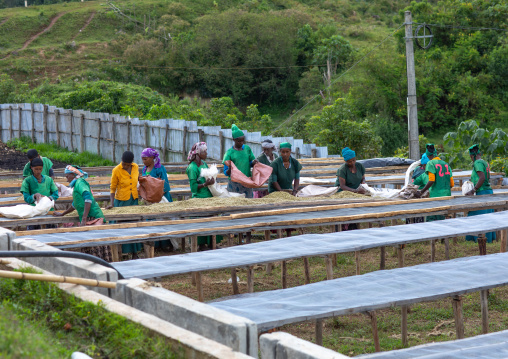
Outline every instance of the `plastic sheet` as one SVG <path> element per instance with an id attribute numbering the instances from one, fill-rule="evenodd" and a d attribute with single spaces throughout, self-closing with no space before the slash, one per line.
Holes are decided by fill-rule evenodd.
<path id="1" fill-rule="evenodd" d="M 493 213 L 479 216 L 458 218 L 449 220 L 415 224 L 330 233 L 316 234 L 308 234 L 239 246 L 230 247 L 215 251 L 209 251 L 112 263 L 115 268 L 126 278 L 148 278 L 194 272 L 247 266 L 264 263 L 274 262 L 307 256 L 317 256 L 335 253 L 345 253 L 383 246 L 419 242 L 428 240 L 472 234 L 484 233 L 496 229 L 508 228 L 508 212 Z"/>
<path id="2" fill-rule="evenodd" d="M 385 158 L 377 158 L 361 160 L 356 161 L 363 164 L 365 168 L 381 167 L 396 166 L 409 165 L 416 161 L 414 161 L 414 160 L 402 158 L 394 157 L 389 157 Z"/>
<path id="3" fill-rule="evenodd" d="M 109 238 L 108 240 L 94 242 L 93 245 L 116 244 L 133 242 L 137 240 L 128 240 L 116 241 L 114 237 L 123 237 L 149 233 L 154 236 L 149 240 L 157 240 L 161 238 L 179 238 L 189 235 L 196 235 L 189 230 L 200 229 L 199 235 L 207 235 L 243 232 L 251 225 L 256 225 L 262 222 L 268 225 L 255 227 L 260 230 L 268 229 L 287 228 L 285 222 L 292 220 L 322 218 L 326 217 L 347 216 L 358 214 L 378 213 L 415 209 L 421 209 L 434 208 L 439 206 L 454 205 L 495 202 L 508 200 L 508 194 L 492 195 L 460 197 L 447 200 L 418 202 L 408 202 L 403 204 L 391 205 L 386 205 L 378 207 L 365 207 L 345 208 L 327 211 L 294 213 L 290 215 L 279 215 L 206 222 L 197 222 L 171 225 L 130 228 L 120 228 L 79 232 L 79 240 Z M 77 232 L 68 237 L 65 233 L 31 235 L 29 236 L 44 243 L 72 241 L 76 240 Z M 57 248 L 67 248 L 90 247 L 91 243 L 80 243 L 82 244 L 62 245 Z M 184 231 L 174 235 L 157 236 L 154 234 L 168 231 Z M 417 213 L 405 217 L 416 217 L 422 215 Z M 244 228 L 231 228 L 242 224 Z M 346 223 L 359 222 L 357 220 L 345 222 Z M 280 227 L 273 223 L 281 222 Z M 215 230 L 220 227 L 226 229 Z M 315 224 L 305 225 L 310 227 Z"/>
<path id="4" fill-rule="evenodd" d="M 258 332 L 288 324 L 323 318 L 352 314 L 366 311 L 435 300 L 455 295 L 461 295 L 508 284 L 508 252 L 483 256 L 470 257 L 389 270 L 377 271 L 362 275 L 335 279 L 287 289 L 239 295 L 232 298 L 209 304 L 215 307 L 252 320 L 258 325 Z M 492 228 L 496 227 L 493 219 Z"/>
<path id="5" fill-rule="evenodd" d="M 370 359 L 435 359 L 439 358 L 456 359 L 476 359 L 480 358 L 491 359 L 499 359 L 508 357 L 508 330 L 500 332 L 477 336 L 469 338 L 438 343 L 434 343 L 417 346 L 411 348 L 377 353 L 358 356 L 355 358 Z"/>

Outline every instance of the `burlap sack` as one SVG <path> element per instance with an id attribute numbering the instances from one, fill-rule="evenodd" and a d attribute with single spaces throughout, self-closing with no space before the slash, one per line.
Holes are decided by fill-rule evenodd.
<path id="1" fill-rule="evenodd" d="M 252 170 L 252 178 L 245 176 L 231 161 L 231 180 L 241 184 L 245 187 L 250 188 L 258 188 L 267 182 L 271 175 L 273 168 L 269 166 L 259 163 L 255 164 Z"/>
<path id="2" fill-rule="evenodd" d="M 160 202 L 164 194 L 164 180 L 150 176 L 143 176 L 139 178 L 139 195 L 145 200 L 149 202 L 156 203 Z"/>

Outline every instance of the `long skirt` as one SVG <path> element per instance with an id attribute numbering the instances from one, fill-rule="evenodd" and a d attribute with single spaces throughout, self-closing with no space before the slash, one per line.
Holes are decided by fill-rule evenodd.
<path id="1" fill-rule="evenodd" d="M 493 213 L 495 211 L 492 209 L 485 209 L 487 210 L 482 210 L 472 211 L 468 213 L 468 217 L 477 215 Z M 487 242 L 488 243 L 492 243 L 495 239 L 496 241 L 496 232 L 490 232 L 486 234 Z M 493 194 L 493 190 L 484 190 L 476 193 L 476 195 L 486 195 Z M 465 237 L 467 241 L 472 241 L 477 242 L 478 237 L 469 235 Z"/>
<path id="2" fill-rule="evenodd" d="M 142 244 L 140 243 L 131 243 L 127 244 L 122 244 L 122 253 L 135 253 L 142 250 L 143 248 Z M 132 206 L 137 205 L 139 204 L 137 199 L 133 199 L 132 193 L 129 199 L 130 200 L 123 201 L 115 199 L 114 200 L 114 207 Z"/>
<path id="3" fill-rule="evenodd" d="M 247 198 L 253 198 L 253 190 L 252 188 L 248 188 L 244 186 L 239 183 L 231 181 L 231 179 L 228 180 L 227 190 L 230 192 L 245 194 L 246 199 Z"/>
<path id="4" fill-rule="evenodd" d="M 83 248 L 82 247 L 81 252 L 95 256 L 104 260 L 108 262 L 112 262 L 112 256 L 110 246 L 98 246 Z M 103 218 L 92 218 L 88 217 L 86 224 L 88 226 L 96 226 L 101 225 L 105 222 Z"/>

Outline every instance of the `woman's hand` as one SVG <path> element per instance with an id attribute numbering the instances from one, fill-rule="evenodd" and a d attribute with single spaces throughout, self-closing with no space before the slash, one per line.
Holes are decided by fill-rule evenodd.
<path id="1" fill-rule="evenodd" d="M 252 161 L 252 166 L 256 165 L 256 164 L 260 162 L 256 159 Z"/>
<path id="2" fill-rule="evenodd" d="M 82 227 L 86 226 L 86 220 L 85 220 L 81 221 L 81 222 L 76 225 L 78 226 L 82 226 Z"/>
<path id="3" fill-rule="evenodd" d="M 208 179 L 207 179 L 205 183 L 204 184 L 205 186 L 209 186 L 214 184 L 215 183 L 215 179 L 212 177 Z"/>
<path id="4" fill-rule="evenodd" d="M 298 194 L 298 189 L 293 189 L 292 191 L 292 195 L 295 196 L 296 196 L 297 192 Z"/>
<path id="5" fill-rule="evenodd" d="M 475 190 L 473 189 L 471 190 L 464 195 L 468 196 L 473 196 L 475 194 Z"/>
<path id="6" fill-rule="evenodd" d="M 53 212 L 53 216 L 58 217 L 64 216 L 63 215 L 63 213 L 61 212 Z"/>
<path id="7" fill-rule="evenodd" d="M 356 193 L 363 194 L 367 193 L 366 192 L 365 188 L 364 188 L 360 186 L 356 191 Z"/>
<path id="8" fill-rule="evenodd" d="M 111 202 L 109 205 L 104 208 L 107 210 L 114 208 L 113 204 Z"/>
<path id="9" fill-rule="evenodd" d="M 231 160 L 228 160 L 224 162 L 225 165 L 231 168 Z"/>
<path id="10" fill-rule="evenodd" d="M 35 195 L 34 193 L 34 199 L 37 204 L 44 196 L 43 197 L 40 193 L 36 193 Z"/>

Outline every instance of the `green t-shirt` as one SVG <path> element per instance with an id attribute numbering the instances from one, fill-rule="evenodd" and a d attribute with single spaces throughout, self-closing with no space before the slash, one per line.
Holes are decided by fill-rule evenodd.
<path id="1" fill-rule="evenodd" d="M 428 176 L 425 172 L 425 170 L 420 167 L 419 167 L 414 170 L 413 175 L 413 184 L 419 186 L 419 190 L 423 190 L 426 185 L 428 182 Z"/>
<path id="2" fill-rule="evenodd" d="M 355 167 L 356 165 L 356 173 L 352 173 L 348 166 L 344 163 L 337 171 L 337 178 L 335 184 L 335 186 L 339 187 L 339 192 L 343 191 L 340 187 L 340 182 L 339 178 L 345 178 L 345 185 L 353 189 L 357 189 L 360 185 L 365 174 L 365 170 L 364 166 L 360 163 L 356 162 Z"/>
<path id="3" fill-rule="evenodd" d="M 53 165 L 52 161 L 50 159 L 41 156 L 41 160 L 43 161 L 43 166 L 42 175 L 49 176 L 49 172 Z M 25 166 L 23 170 L 23 177 L 28 177 L 32 175 L 33 174 L 31 169 L 30 162 L 28 162 Z"/>
<path id="4" fill-rule="evenodd" d="M 200 172 L 202 168 L 208 168 L 207 164 L 203 161 L 199 167 L 193 160 L 188 166 L 186 170 L 186 173 L 189 179 L 192 194 L 192 198 L 208 198 L 213 196 L 208 187 L 205 187 L 198 189 L 198 184 L 203 184 L 207 181 L 204 177 L 200 177 Z"/>
<path id="5" fill-rule="evenodd" d="M 268 157 L 264 154 L 266 153 L 261 153 L 257 158 L 258 161 L 263 164 L 270 166 L 271 164 L 271 163 L 268 159 Z M 277 154 L 274 153 L 273 155 L 275 161 L 278 157 Z"/>
<path id="6" fill-rule="evenodd" d="M 477 172 L 483 172 L 485 176 L 485 181 L 477 192 L 479 192 L 485 190 L 490 190 L 492 189 L 490 183 L 490 168 L 489 163 L 482 159 L 479 159 L 474 162 L 473 167 L 472 175 L 471 176 L 471 181 L 474 183 L 475 187 L 479 180 L 479 176 L 478 176 Z"/>
<path id="7" fill-rule="evenodd" d="M 236 150 L 232 147 L 226 151 L 223 159 L 223 163 L 226 161 L 231 160 L 240 171 L 248 177 L 251 177 L 251 167 L 250 163 L 256 159 L 250 147 L 246 145 L 243 145 L 242 150 Z"/>
<path id="8" fill-rule="evenodd" d="M 452 176 L 452 172 L 448 165 L 445 161 L 438 159 L 433 159 L 427 163 L 426 168 L 426 174 L 433 173 L 435 176 L 435 180 L 434 184 L 430 187 L 429 192 L 431 198 L 449 196 L 451 196 L 451 186 L 450 181 Z"/>
<path id="9" fill-rule="evenodd" d="M 80 222 L 84 213 L 85 203 L 90 201 L 91 206 L 87 217 L 100 218 L 104 218 L 103 212 L 93 197 L 92 192 L 88 183 L 85 179 L 79 178 L 75 183 L 73 189 L 73 201 L 72 206 L 77 210 Z"/>
<path id="10" fill-rule="evenodd" d="M 289 168 L 285 169 L 282 157 L 279 157 L 270 164 L 273 170 L 269 182 L 268 189 L 269 193 L 276 191 L 275 187 L 273 186 L 273 182 L 277 182 L 282 189 L 293 189 L 293 181 L 300 178 L 300 173 L 302 166 L 297 160 L 290 156 L 289 163 Z"/>
<path id="11" fill-rule="evenodd" d="M 55 184 L 52 178 L 48 176 L 42 176 L 42 181 L 39 183 L 36 178 L 32 175 L 26 177 L 22 183 L 20 191 L 24 196 L 25 200 L 28 204 L 35 205 L 33 198 L 28 197 L 32 196 L 37 193 L 41 194 L 42 196 L 46 196 L 51 198 L 56 201 L 58 198 L 58 189 Z"/>

